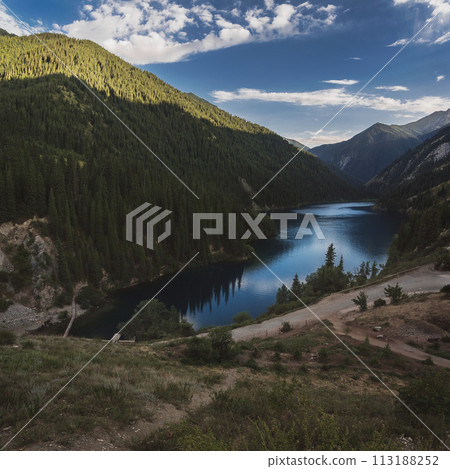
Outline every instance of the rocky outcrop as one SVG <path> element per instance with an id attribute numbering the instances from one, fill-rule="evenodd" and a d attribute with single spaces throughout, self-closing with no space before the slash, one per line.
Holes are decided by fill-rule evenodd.
<path id="1" fill-rule="evenodd" d="M 54 318 L 59 313 L 53 307 L 54 297 L 61 292 L 61 288 L 53 285 L 50 280 L 56 267 L 57 251 L 54 244 L 50 238 L 42 235 L 39 227 L 46 223 L 45 219 L 35 219 L 27 220 L 19 225 L 9 222 L 0 225 L 0 271 L 14 275 L 14 256 L 19 246 L 23 246 L 27 250 L 32 268 L 32 279 L 31 284 L 17 291 L 13 287 L 11 282 L 2 284 L 1 295 L 12 303 L 5 312 L 0 313 L 0 326 L 17 330 L 28 330 L 38 328 L 45 322 Z"/>

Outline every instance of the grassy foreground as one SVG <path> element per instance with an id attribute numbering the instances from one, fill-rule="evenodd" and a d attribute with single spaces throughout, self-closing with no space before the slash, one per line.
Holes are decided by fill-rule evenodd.
<path id="1" fill-rule="evenodd" d="M 395 398 L 347 352 L 323 326 L 316 325 L 307 330 L 280 335 L 279 339 L 257 340 L 232 346 L 232 353 L 226 360 L 208 364 L 189 354 L 186 343 L 176 342 L 153 347 L 150 343 L 111 344 L 9 445 L 7 449 L 85 449 L 194 450 L 347 450 L 444 449 L 438 440 L 396 402 Z M 15 344 L 0 346 L 0 440 L 1 446 L 57 392 L 60 388 L 104 343 L 100 341 L 34 336 L 18 338 Z M 393 391 L 408 399 L 429 427 L 448 444 L 450 432 L 448 409 L 435 386 L 425 403 L 417 399 L 428 384 L 420 381 L 422 376 L 432 376 L 445 386 L 449 381 L 449 373 L 429 364 L 406 359 L 392 353 L 388 347 L 382 349 L 345 337 L 346 342 L 383 380 Z"/>

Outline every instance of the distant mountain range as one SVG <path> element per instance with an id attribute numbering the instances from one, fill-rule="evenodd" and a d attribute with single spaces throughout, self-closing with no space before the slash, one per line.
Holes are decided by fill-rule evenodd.
<path id="1" fill-rule="evenodd" d="M 318 146 L 309 150 L 324 161 L 338 168 L 350 176 L 366 183 L 408 150 L 416 147 L 439 130 L 450 123 L 450 109 L 446 111 L 437 111 L 417 121 L 403 125 L 389 125 L 377 123 L 346 141 L 337 143 Z"/>
<path id="2" fill-rule="evenodd" d="M 445 183 L 450 180 L 450 126 L 446 126 L 431 137 L 414 149 L 407 152 L 401 157 L 396 160 L 370 181 L 366 185 L 369 190 L 376 193 L 383 194 L 382 199 L 391 200 L 390 205 L 395 206 L 404 205 L 405 200 Z"/>

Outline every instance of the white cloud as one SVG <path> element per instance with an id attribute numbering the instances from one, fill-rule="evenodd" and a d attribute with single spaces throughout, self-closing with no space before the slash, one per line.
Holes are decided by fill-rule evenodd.
<path id="1" fill-rule="evenodd" d="M 330 106 L 343 106 L 349 103 L 348 107 L 370 108 L 374 110 L 413 114 L 428 114 L 437 110 L 448 109 L 450 106 L 450 98 L 435 96 L 424 96 L 420 98 L 402 100 L 388 97 L 369 94 L 363 94 L 354 99 L 352 94 L 348 92 L 345 88 L 337 88 L 321 90 L 300 92 L 270 92 L 257 89 L 242 88 L 235 91 L 214 91 L 211 93 L 216 103 L 222 103 L 232 101 L 239 101 L 254 100 L 270 102 L 285 103 L 301 106 L 325 107 Z"/>
<path id="2" fill-rule="evenodd" d="M 431 19 L 436 15 L 436 18 L 423 31 L 417 39 L 411 43 L 418 44 L 438 45 L 450 41 L 450 34 L 448 31 L 450 23 L 450 2 L 447 0 L 393 0 L 394 5 L 410 8 L 413 6 L 419 6 L 423 9 L 425 7 L 425 15 L 422 20 L 422 24 Z M 388 47 L 404 46 L 409 39 L 402 38 L 388 45 Z"/>
<path id="3" fill-rule="evenodd" d="M 19 21 L 10 13 L 4 5 L 0 3 L 0 28 L 5 30 L 10 33 L 18 35 L 31 35 L 30 31 Z M 36 22 L 37 26 L 30 26 L 31 32 L 36 33 L 43 32 L 42 21 L 38 20 Z"/>
<path id="4" fill-rule="evenodd" d="M 397 40 L 394 42 L 386 46 L 389 47 L 394 47 L 401 46 L 405 45 L 408 41 L 408 39 L 404 38 Z"/>
<path id="5" fill-rule="evenodd" d="M 393 86 L 379 86 L 375 87 L 375 89 L 380 90 L 386 90 L 394 92 L 403 91 L 409 91 L 409 88 L 399 85 L 395 85 Z"/>
<path id="6" fill-rule="evenodd" d="M 319 7 L 306 2 L 297 5 L 286 2 L 277 4 L 272 0 L 266 0 L 263 7 L 248 7 L 242 11 L 235 6 L 230 11 L 220 10 L 208 3 L 203 3 L 193 0 L 191 6 L 181 6 L 174 0 L 102 0 L 94 6 L 90 4 L 82 8 L 80 19 L 60 27 L 55 30 L 80 39 L 91 39 L 114 53 L 135 64 L 168 63 L 183 60 L 194 54 L 220 49 L 251 42 L 259 42 L 308 34 L 312 31 L 330 27 L 336 21 L 337 9 L 334 5 Z"/>
<path id="7" fill-rule="evenodd" d="M 447 32 L 440 36 L 431 43 L 435 44 L 443 44 L 449 41 L 450 41 L 450 32 Z"/>
<path id="8" fill-rule="evenodd" d="M 350 57 L 344 60 L 362 61 L 361 60 L 363 59 L 359 57 Z"/>
<path id="9" fill-rule="evenodd" d="M 353 132 L 349 130 L 343 133 L 339 133 L 338 131 L 322 131 L 318 134 L 317 131 L 306 131 L 302 134 L 287 138 L 292 138 L 304 144 L 307 142 L 310 148 L 324 144 L 332 144 L 347 140 L 353 136 Z"/>
<path id="10" fill-rule="evenodd" d="M 445 79 L 445 75 L 439 75 L 436 77 L 436 81 L 439 82 Z"/>
<path id="11" fill-rule="evenodd" d="M 323 83 L 333 84 L 345 86 L 349 85 L 353 85 L 358 83 L 358 80 L 346 79 L 334 79 L 330 80 L 323 80 Z"/>

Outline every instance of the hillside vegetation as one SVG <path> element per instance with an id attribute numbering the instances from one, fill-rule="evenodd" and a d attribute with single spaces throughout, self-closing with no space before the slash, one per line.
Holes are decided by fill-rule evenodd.
<path id="1" fill-rule="evenodd" d="M 58 248 L 57 268 L 47 281 L 64 285 L 68 302 L 74 282 L 86 280 L 97 286 L 107 279 L 108 283 L 127 285 L 132 279 L 148 279 L 177 268 L 199 250 L 198 262 L 207 263 L 214 256 L 241 258 L 248 255 L 248 248 L 240 241 L 212 240 L 193 241 L 190 227 L 192 212 L 229 212 L 252 211 L 251 196 L 297 151 L 291 145 L 269 130 L 233 116 L 206 102 L 177 90 L 151 74 L 134 67 L 89 41 L 81 41 L 54 34 L 43 34 L 39 37 L 126 122 L 141 139 L 197 193 L 199 201 L 99 103 L 91 93 L 34 37 L 10 37 L 0 34 L 0 196 L 3 201 L 0 208 L 0 222 L 22 222 L 37 216 L 42 236 L 50 236 Z M 322 200 L 339 200 L 357 197 L 359 192 L 334 174 L 311 154 L 303 153 L 257 198 L 260 206 L 290 206 Z M 125 241 L 125 214 L 146 201 L 172 211 L 176 234 L 157 247 L 152 253 Z"/>
<path id="2" fill-rule="evenodd" d="M 337 341 L 322 325 L 317 325 L 284 337 L 233 344 L 227 341 L 225 354 L 211 356 L 203 345 L 207 339 L 187 339 L 187 343 L 174 342 L 156 346 L 145 342 L 112 344 L 51 403 L 12 443 L 7 449 L 42 450 L 47 449 L 232 450 L 419 450 L 442 449 L 441 444 L 384 389 Z M 20 338 L 14 347 L 14 337 L 1 341 L 0 380 L 2 390 L 0 402 L 1 445 L 5 443 L 101 347 L 101 342 L 78 339 L 68 339 L 34 336 Z M 392 389 L 400 395 L 440 437 L 448 440 L 448 387 L 450 376 L 445 370 L 439 371 L 432 365 L 402 358 L 386 348 L 382 349 L 345 337 L 345 341 Z M 213 340 L 225 335 L 219 330 Z M 434 392 L 422 392 L 431 385 Z"/>
<path id="3" fill-rule="evenodd" d="M 378 205 L 380 209 L 402 212 L 406 214 L 406 219 L 402 225 L 391 247 L 388 263 L 388 267 L 399 261 L 408 260 L 415 260 L 424 257 L 438 254 L 436 260 L 439 268 L 450 269 L 450 254 L 444 248 L 450 246 L 450 127 L 446 127 L 413 150 L 409 151 L 389 166 L 368 184 L 369 189 L 383 192 Z"/>

